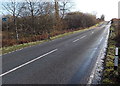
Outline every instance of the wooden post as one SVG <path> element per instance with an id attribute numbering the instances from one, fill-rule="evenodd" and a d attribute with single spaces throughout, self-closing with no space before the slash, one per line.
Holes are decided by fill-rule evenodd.
<path id="1" fill-rule="evenodd" d="M 115 52 L 114 65 L 114 70 L 117 70 L 118 68 L 118 47 L 116 47 Z"/>

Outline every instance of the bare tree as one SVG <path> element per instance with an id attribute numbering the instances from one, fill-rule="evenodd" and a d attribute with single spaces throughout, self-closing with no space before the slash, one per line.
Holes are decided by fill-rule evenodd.
<path id="1" fill-rule="evenodd" d="M 102 13 L 101 18 L 101 20 L 104 21 L 105 19 L 105 17 Z"/>
<path id="2" fill-rule="evenodd" d="M 54 9 L 55 7 L 55 29 L 57 30 L 61 30 L 65 27 L 67 26 L 63 23 L 66 23 L 64 22 L 64 18 L 67 12 L 69 12 L 72 7 L 72 5 L 70 1 L 72 0 L 54 0 L 55 4 L 54 7 L 55 5 Z"/>
<path id="3" fill-rule="evenodd" d="M 54 7 L 55 5 L 54 9 L 55 7 L 55 29 L 58 29 L 59 28 L 60 18 L 59 13 L 59 9 L 58 0 L 54 0 L 55 3 Z"/>
<path id="4" fill-rule="evenodd" d="M 39 12 L 37 0 L 26 0 L 26 7 L 29 11 L 31 18 L 31 27 L 33 31 L 33 35 L 34 34 L 36 33 L 35 26 L 35 17 L 38 13 Z"/>
<path id="5" fill-rule="evenodd" d="M 60 3 L 60 8 L 61 18 L 63 19 L 64 18 L 66 13 L 69 12 L 70 12 L 70 10 L 73 6 L 73 5 L 71 1 L 72 0 L 62 0 Z"/>
<path id="6" fill-rule="evenodd" d="M 20 3 L 15 0 L 11 0 L 10 2 L 5 2 L 7 3 L 2 4 L 5 10 L 6 9 L 13 17 L 13 23 L 15 28 L 16 34 L 16 39 L 19 40 L 19 37 L 17 25 L 17 18 L 19 15 L 21 11 L 22 7 L 22 3 Z"/>

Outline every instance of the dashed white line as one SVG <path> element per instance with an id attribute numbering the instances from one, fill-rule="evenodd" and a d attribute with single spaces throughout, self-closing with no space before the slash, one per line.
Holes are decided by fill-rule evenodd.
<path id="1" fill-rule="evenodd" d="M 86 37 L 86 35 L 84 36 L 79 39 L 74 40 L 73 42 L 76 42 L 80 40 L 81 39 Z"/>
<path id="2" fill-rule="evenodd" d="M 81 39 L 86 37 L 86 36 L 86 35 L 80 38 Z"/>
<path id="3" fill-rule="evenodd" d="M 58 50 L 59 49 L 55 49 L 51 51 L 36 58 L 25 63 L 21 65 L 19 65 L 19 66 L 12 69 L 2 74 L 0 74 L 0 78 L 1 77 L 16 70 L 25 66 L 35 61 L 40 59 L 41 58 L 46 56 Z"/>
<path id="4" fill-rule="evenodd" d="M 94 34 L 93 30 L 91 34 L 91 35 Z"/>
<path id="5" fill-rule="evenodd" d="M 77 39 L 72 42 L 75 42 L 79 40 L 81 39 Z"/>

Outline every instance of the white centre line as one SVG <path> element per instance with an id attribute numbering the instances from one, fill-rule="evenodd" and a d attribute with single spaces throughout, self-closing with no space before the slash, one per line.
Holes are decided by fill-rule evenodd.
<path id="1" fill-rule="evenodd" d="M 86 37 L 86 35 L 84 36 L 79 39 L 74 40 L 73 42 L 76 42 L 80 40 L 81 39 Z"/>
<path id="2" fill-rule="evenodd" d="M 86 36 L 86 35 L 80 38 L 81 39 L 86 37 Z"/>
<path id="3" fill-rule="evenodd" d="M 91 36 L 94 32 L 92 30 Z"/>
<path id="4" fill-rule="evenodd" d="M 77 39 L 72 42 L 75 42 L 79 40 L 81 39 Z"/>
<path id="5" fill-rule="evenodd" d="M 19 66 L 12 69 L 2 74 L 0 74 L 0 78 L 1 77 L 16 70 L 29 64 L 35 61 L 40 59 L 41 58 L 46 56 L 58 50 L 59 49 L 55 49 L 51 51 L 36 58 L 25 63 L 21 65 L 19 65 Z"/>

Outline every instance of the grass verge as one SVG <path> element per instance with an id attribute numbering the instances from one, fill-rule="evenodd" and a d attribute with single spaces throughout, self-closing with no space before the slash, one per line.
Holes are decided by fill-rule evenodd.
<path id="1" fill-rule="evenodd" d="M 40 41 L 39 41 L 27 43 L 22 44 L 18 45 L 11 46 L 7 47 L 4 47 L 0 48 L 0 51 L 2 51 L 0 54 L 6 54 L 11 52 L 14 51 L 25 48 L 26 47 L 28 47 L 36 45 L 49 41 L 48 39 Z M 91 27 L 80 30 L 66 33 L 55 36 L 50 38 L 52 40 L 66 36 L 72 34 L 84 31 L 90 29 L 91 29 L 98 26 L 98 25 L 102 23 L 101 21 L 100 23 L 95 25 Z"/>
<path id="2" fill-rule="evenodd" d="M 112 26 L 110 29 L 111 29 L 112 33 L 111 32 L 108 40 L 108 45 L 107 52 L 105 60 L 105 67 L 103 73 L 102 85 L 103 84 L 118 84 L 120 80 L 119 79 L 120 75 L 119 77 L 119 72 L 117 71 L 120 71 L 120 68 L 117 69 L 119 70 L 114 70 L 114 63 L 115 51 L 115 47 L 116 41 L 113 39 L 117 36 L 115 34 L 115 30 Z"/>

